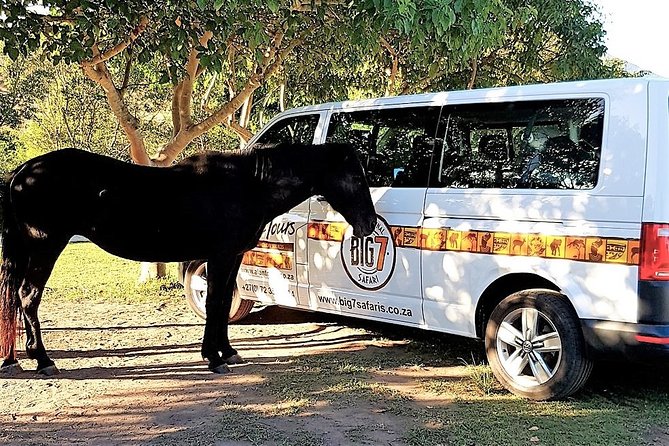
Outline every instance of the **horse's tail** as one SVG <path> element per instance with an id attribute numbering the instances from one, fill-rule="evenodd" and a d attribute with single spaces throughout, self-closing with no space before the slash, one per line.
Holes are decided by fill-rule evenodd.
<path id="1" fill-rule="evenodd" d="M 13 212 L 10 194 L 13 175 L 7 178 L 2 188 L 2 195 L 1 199 L 2 209 L 2 260 L 0 266 L 0 358 L 4 358 L 13 353 L 18 331 L 18 321 L 20 305 L 18 292 L 21 284 L 22 274 L 27 262 L 19 229 Z"/>

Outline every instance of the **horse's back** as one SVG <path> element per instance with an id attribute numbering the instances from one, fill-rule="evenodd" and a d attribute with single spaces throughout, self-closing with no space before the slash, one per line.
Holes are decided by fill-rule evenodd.
<path id="1" fill-rule="evenodd" d="M 59 240 L 68 239 L 73 235 L 83 235 L 113 254 L 137 260 L 184 260 L 204 257 L 222 235 L 231 230 L 231 225 L 249 211 L 249 203 L 240 196 L 239 190 L 253 190 L 248 164 L 235 157 L 212 155 L 192 157 L 175 166 L 167 168 L 139 166 L 77 149 L 63 149 L 34 158 L 18 168 L 10 179 L 10 204 L 16 219 L 28 228 L 28 233 L 36 233 Z"/>

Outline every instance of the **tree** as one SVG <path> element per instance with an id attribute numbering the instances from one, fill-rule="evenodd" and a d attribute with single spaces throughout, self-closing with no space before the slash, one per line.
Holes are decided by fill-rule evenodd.
<path id="1" fill-rule="evenodd" d="M 17 128 L 34 116 L 38 109 L 38 102 L 46 97 L 47 93 L 42 86 L 47 84 L 50 77 L 50 70 L 44 68 L 39 61 L 21 58 L 13 63 L 6 57 L 0 57 L 0 82 L 3 88 L 0 92 L 0 173 L 3 177 L 17 165 L 27 159 L 25 149 L 20 141 L 20 133 Z"/>
<path id="2" fill-rule="evenodd" d="M 3 3 L 0 12 L 4 14 L 0 34 L 5 43 L 4 52 L 13 59 L 40 49 L 56 64 L 61 61 L 79 64 L 86 76 L 102 87 L 112 110 L 130 143 L 131 158 L 141 164 L 169 165 L 190 142 L 220 124 L 226 124 L 247 140 L 248 109 L 236 119 L 234 113 L 251 102 L 255 91 L 282 68 L 288 58 L 299 54 L 307 58 L 319 55 L 317 41 L 335 41 L 343 44 L 336 57 L 346 54 L 377 54 L 387 39 L 404 39 L 410 47 L 414 58 L 428 57 L 435 46 L 425 42 L 440 42 L 444 45 L 457 45 L 457 61 L 491 40 L 499 40 L 510 12 L 501 0 L 435 0 L 390 2 L 374 0 L 346 3 L 340 0 L 295 1 L 149 0 L 43 0 L 41 9 L 27 6 L 25 1 L 9 1 Z M 136 63 L 152 64 L 152 75 L 172 88 L 172 134 L 151 159 L 136 114 L 132 113 L 125 98 L 129 89 L 129 74 Z M 228 99 L 210 107 L 206 114 L 193 110 L 193 94 L 197 87 L 206 89 L 214 74 L 226 83 Z"/>
<path id="3" fill-rule="evenodd" d="M 388 84 L 390 92 L 406 94 L 416 92 L 537 83 L 618 76 L 619 72 L 603 63 L 602 58 L 605 52 L 603 24 L 596 8 L 587 0 L 505 0 L 497 2 L 462 2 L 453 2 L 453 7 L 458 15 L 458 23 L 451 32 L 436 40 L 424 39 L 424 43 L 417 51 L 417 44 L 406 37 L 392 32 L 382 38 L 381 43 L 386 50 L 385 63 L 391 73 Z"/>
<path id="4" fill-rule="evenodd" d="M 103 91 L 108 104 L 128 142 L 130 158 L 136 163 L 169 166 L 191 142 L 213 137 L 228 139 L 216 128 L 221 124 L 233 130 L 244 142 L 252 135 L 254 104 L 261 104 L 255 126 L 273 101 L 284 107 L 286 86 L 301 86 L 291 91 L 292 104 L 372 95 L 417 92 L 429 89 L 456 88 L 586 76 L 602 64 L 598 57 L 602 35 L 601 23 L 591 16 L 585 0 L 560 1 L 556 0 L 362 0 L 354 2 L 330 0 L 42 0 L 38 8 L 22 0 L 4 0 L 0 5 L 0 38 L 5 42 L 3 50 L 13 61 L 39 52 L 55 64 L 74 64 Z M 167 113 L 155 111 L 144 104 L 168 100 L 171 107 Z M 536 58 L 531 52 L 541 44 L 545 46 Z M 89 142 L 94 146 L 100 139 L 91 138 Z"/>

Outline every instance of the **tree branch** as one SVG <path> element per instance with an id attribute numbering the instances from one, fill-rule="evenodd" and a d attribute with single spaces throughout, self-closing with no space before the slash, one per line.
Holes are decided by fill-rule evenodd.
<path id="1" fill-rule="evenodd" d="M 206 111 L 208 108 L 208 104 L 211 93 L 214 86 L 218 78 L 218 73 L 214 73 L 209 80 L 208 84 L 206 88 L 200 103 L 200 107 L 202 111 Z"/>
<path id="2" fill-rule="evenodd" d="M 226 125 L 238 134 L 239 137 L 243 139 L 245 143 L 249 141 L 253 136 L 253 134 L 247 129 L 243 127 L 239 124 L 236 122 L 232 121 Z"/>
<path id="3" fill-rule="evenodd" d="M 179 103 L 179 123 L 180 121 L 179 131 L 186 131 L 192 124 L 192 112 L 191 107 L 194 82 L 198 75 L 199 63 L 199 54 L 194 43 L 190 53 L 186 67 L 186 76 L 181 83 Z M 210 31 L 206 31 L 199 40 L 199 44 L 205 47 L 214 34 Z"/>
<path id="4" fill-rule="evenodd" d="M 392 65 L 387 87 L 386 90 L 386 96 L 391 95 L 395 90 L 396 79 L 399 68 L 399 56 L 397 52 L 382 35 L 380 41 L 381 45 L 389 52 L 392 58 Z"/>
<path id="5" fill-rule="evenodd" d="M 476 58 L 474 57 L 471 62 L 471 74 L 467 85 L 467 89 L 473 89 L 475 84 L 478 68 L 478 63 Z"/>
<path id="6" fill-rule="evenodd" d="M 285 111 L 285 92 L 286 84 L 285 80 L 281 83 L 280 87 L 279 96 L 279 108 L 281 112 Z"/>
<path id="7" fill-rule="evenodd" d="M 198 136 L 215 126 L 223 122 L 233 113 L 240 108 L 246 100 L 261 84 L 262 79 L 257 75 L 251 76 L 242 90 L 224 106 L 214 113 L 199 123 L 193 126 Z"/>
<path id="8" fill-rule="evenodd" d="M 175 86 L 173 90 L 171 112 L 173 127 L 172 138 L 176 137 L 181 128 L 180 113 L 180 107 L 181 91 L 183 86 L 183 82 L 181 82 Z"/>
<path id="9" fill-rule="evenodd" d="M 120 88 L 120 93 L 122 97 L 128 87 L 129 80 L 130 76 L 132 61 L 132 53 L 129 48 L 126 64 L 124 71 L 124 75 L 121 87 Z"/>
<path id="10" fill-rule="evenodd" d="M 254 94 L 252 92 L 244 102 L 240 114 L 239 125 L 243 128 L 247 128 L 249 122 L 252 109 L 253 102 L 253 98 Z"/>
<path id="11" fill-rule="evenodd" d="M 270 64 L 262 71 L 262 75 L 261 80 L 265 80 L 274 74 L 282 65 L 286 57 L 299 45 L 304 43 L 304 38 L 307 35 L 297 38 L 293 39 L 286 48 L 279 53 L 276 57 L 274 61 Z"/>
<path id="12" fill-rule="evenodd" d="M 122 42 L 103 53 L 94 54 L 93 58 L 87 61 L 81 62 L 93 65 L 107 61 L 122 52 L 136 40 L 143 31 L 148 27 L 149 21 L 146 16 L 142 16 L 138 25 L 133 29 L 128 37 Z"/>
<path id="13" fill-rule="evenodd" d="M 402 95 L 409 94 L 410 91 L 419 92 L 417 91 L 423 90 L 430 86 L 432 82 L 440 78 L 449 73 L 449 69 L 444 69 L 436 72 L 432 75 L 429 75 L 415 82 L 411 85 L 403 85 L 401 93 Z"/>
<path id="14" fill-rule="evenodd" d="M 192 80 L 197 72 L 197 60 L 192 58 L 193 52 L 189 57 L 189 62 L 187 66 L 187 71 L 190 75 L 182 81 L 181 91 L 179 95 L 179 129 L 169 143 L 164 146 L 153 160 L 154 165 L 170 165 L 182 150 L 192 141 L 215 126 L 224 122 L 236 131 L 238 124 L 231 121 L 227 122 L 234 113 L 241 108 L 244 103 L 263 82 L 279 70 L 285 60 L 296 47 L 304 42 L 305 36 L 315 28 L 311 27 L 301 37 L 293 39 L 283 50 L 268 51 L 268 55 L 274 54 L 274 61 L 265 60 L 266 65 L 257 67 L 255 73 L 250 76 L 242 90 L 233 95 L 225 105 L 197 124 L 184 125 L 184 118 L 190 109 L 190 104 L 192 92 Z M 250 137 L 250 132 L 238 132 L 243 138 Z M 204 35 L 204 44 L 212 37 Z M 188 109 L 184 104 L 183 100 L 189 101 Z M 279 41 L 275 38 L 274 43 Z"/>
<path id="15" fill-rule="evenodd" d="M 220 109 L 199 123 L 191 126 L 188 129 L 178 132 L 171 141 L 162 148 L 157 156 L 152 160 L 153 164 L 161 166 L 166 166 L 170 165 L 182 150 L 193 140 L 213 127 L 226 121 L 235 111 L 239 109 L 252 92 L 256 90 L 261 84 L 261 79 L 259 75 L 253 75 L 247 82 L 244 88 L 224 106 Z"/>
<path id="16" fill-rule="evenodd" d="M 93 64 L 88 61 L 83 61 L 81 66 L 85 74 L 92 80 L 100 85 L 105 92 L 109 104 L 113 112 L 127 136 L 130 143 L 130 155 L 134 162 L 138 164 L 148 165 L 152 162 L 147 155 L 143 137 L 139 131 L 139 125 L 136 117 L 131 114 L 119 91 L 114 84 L 110 74 L 104 62 Z M 92 46 L 94 57 L 100 56 L 99 50 L 96 44 Z"/>
<path id="17" fill-rule="evenodd" d="M 283 39 L 285 35 L 285 31 L 282 29 L 275 34 L 268 50 L 263 56 L 263 61 L 262 59 L 261 65 L 264 69 L 268 64 L 276 55 L 276 53 L 281 46 Z"/>

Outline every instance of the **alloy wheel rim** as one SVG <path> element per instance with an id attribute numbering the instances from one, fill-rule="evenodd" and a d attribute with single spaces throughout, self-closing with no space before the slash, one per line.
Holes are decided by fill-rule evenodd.
<path id="1" fill-rule="evenodd" d="M 503 320 L 498 328 L 496 339 L 497 354 L 501 365 L 506 374 L 516 383 L 525 387 L 532 387 L 544 384 L 554 376 L 559 366 L 562 354 L 562 344 L 560 335 L 552 321 L 543 313 L 534 308 L 520 308 L 509 313 Z"/>
<path id="2" fill-rule="evenodd" d="M 207 263 L 205 262 L 197 266 L 191 276 L 190 281 L 191 296 L 192 300 L 203 315 L 206 315 L 207 282 Z M 230 316 L 234 315 L 238 311 L 241 301 L 236 292 L 233 295 L 231 308 L 230 312 Z"/>

